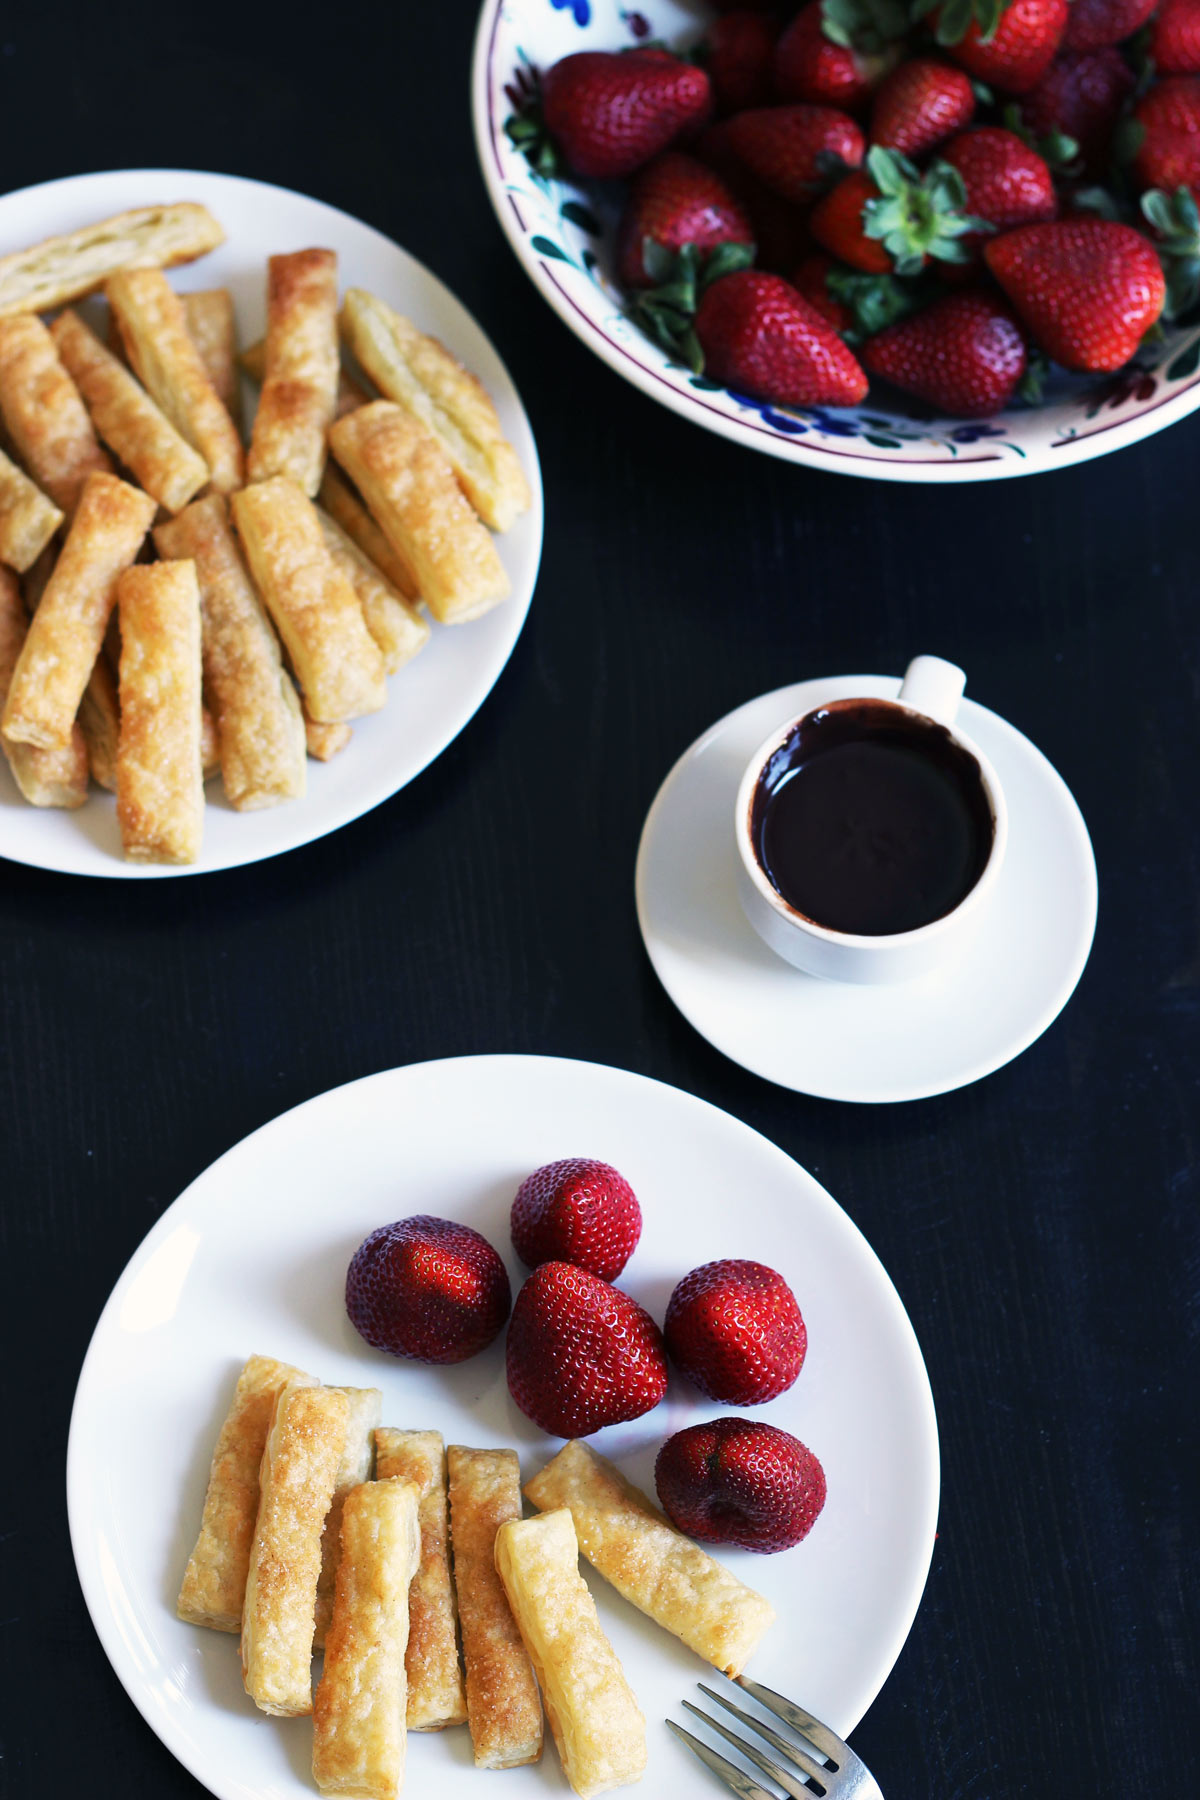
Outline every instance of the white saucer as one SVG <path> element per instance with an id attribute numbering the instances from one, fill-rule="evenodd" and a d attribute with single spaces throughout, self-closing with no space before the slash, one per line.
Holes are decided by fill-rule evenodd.
<path id="1" fill-rule="evenodd" d="M 816 979 L 790 967 L 763 945 L 742 912 L 735 887 L 734 804 L 741 773 L 771 728 L 825 700 L 858 696 L 896 698 L 898 678 L 848 676 L 787 686 L 747 703 L 714 725 L 674 765 L 647 814 L 637 857 L 636 898 L 640 929 L 653 967 L 670 998 L 698 1032 L 733 1061 L 772 1082 L 817 1097 L 867 1103 L 907 1101 L 945 1093 L 989 1074 L 1025 1050 L 1055 1019 L 1078 983 L 1093 941 L 1097 906 L 1096 867 L 1086 826 L 1071 793 L 1045 757 L 1015 728 L 970 699 L 963 701 L 958 721 L 994 764 L 1008 801 L 1011 837 L 994 899 L 979 935 L 953 964 L 917 981 L 890 987 L 858 987 Z"/>

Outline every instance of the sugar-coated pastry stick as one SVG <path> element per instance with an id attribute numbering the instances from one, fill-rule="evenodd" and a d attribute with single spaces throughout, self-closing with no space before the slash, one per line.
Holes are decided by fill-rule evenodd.
<path id="1" fill-rule="evenodd" d="M 282 665 L 278 639 L 253 586 L 229 525 L 226 501 L 213 493 L 193 502 L 177 518 L 156 527 L 153 537 L 162 556 L 189 557 L 195 561 L 201 596 L 202 646 L 206 694 L 216 716 L 223 781 L 229 803 L 237 810 L 257 810 L 305 793 L 306 780 L 304 727 L 294 684 Z"/>
<path id="2" fill-rule="evenodd" d="M 189 560 L 138 564 L 126 570 L 118 581 L 121 639 L 119 686 L 120 721 L 117 766 L 117 816 L 125 858 L 142 862 L 181 864 L 194 863 L 200 852 L 203 827 L 202 683 L 200 599 L 194 563 Z"/>
<path id="3" fill-rule="evenodd" d="M 11 741 L 61 747 L 69 741 L 79 704 L 100 651 L 116 597 L 117 579 L 137 555 L 156 511 L 153 499 L 111 474 L 93 473 L 87 480 L 71 528 L 43 592 L 14 673 L 0 728 Z"/>
<path id="4" fill-rule="evenodd" d="M 434 434 L 446 454 L 466 496 L 485 523 L 494 530 L 506 531 L 531 502 L 529 487 L 515 451 L 504 436 L 493 402 L 477 378 L 464 368 L 439 341 L 420 332 L 416 326 L 377 297 L 358 287 L 346 292 L 341 314 L 341 330 L 355 357 L 385 398 L 405 406 Z"/>
<path id="5" fill-rule="evenodd" d="M 428 429 L 403 407 L 379 400 L 345 416 L 329 429 L 330 448 L 394 548 L 411 563 L 421 596 L 440 623 L 459 623 L 475 617 L 505 598 L 511 587 L 493 541 L 461 491 L 445 453 Z"/>
<path id="6" fill-rule="evenodd" d="M 73 310 L 65 309 L 50 330 L 61 359 L 85 401 L 97 432 L 142 488 L 170 513 L 177 513 L 209 480 L 208 464 L 179 433 L 126 367 L 106 349 Z"/>
<path id="7" fill-rule="evenodd" d="M 40 319 L 29 314 L 0 318 L 0 412 L 20 456 L 35 481 L 65 514 L 72 515 L 87 477 L 95 471 L 112 471 L 111 459 L 99 445 L 84 402 L 61 361 L 52 336 Z"/>
<path id="8" fill-rule="evenodd" d="M 183 304 L 159 269 L 138 269 L 119 272 L 107 282 L 105 292 L 118 320 L 130 364 L 140 381 L 183 437 L 206 460 L 215 491 L 227 493 L 242 485 L 245 461 L 236 426 L 211 381 L 201 357 L 188 332 Z"/>
<path id="9" fill-rule="evenodd" d="M 311 1669 L 316 1593 L 321 1564 L 322 1531 L 332 1498 L 344 1440 L 348 1400 L 341 1390 L 287 1383 L 279 1394 L 263 1455 L 260 1478 L 260 1501 L 248 1568 L 241 1628 L 241 1654 L 245 1690 L 262 1710 L 282 1717 L 312 1712 Z"/>
<path id="10" fill-rule="evenodd" d="M 419 1493 L 420 1559 L 409 1597 L 410 1626 L 406 1662 L 408 1677 L 407 1722 L 409 1730 L 434 1731 L 466 1722 L 466 1699 L 458 1652 L 455 1596 L 451 1571 L 445 1446 L 440 1432 L 381 1428 L 375 1432 L 377 1476 L 412 1481 Z"/>
<path id="11" fill-rule="evenodd" d="M 196 347 L 214 388 L 236 424 L 241 424 L 241 399 L 237 365 L 236 321 L 232 297 L 228 289 L 219 288 L 184 293 L 181 297 L 188 333 Z"/>
<path id="12" fill-rule="evenodd" d="M 98 785 L 111 792 L 116 792 L 119 745 L 120 709 L 116 680 L 105 657 L 102 653 L 97 659 L 80 702 L 77 718 L 86 742 L 91 775 Z"/>
<path id="13" fill-rule="evenodd" d="M 419 1546 L 416 1488 L 400 1480 L 378 1480 L 358 1486 L 347 1496 L 342 1518 L 342 1551 L 338 1569 L 332 1622 L 327 1639 L 323 1674 L 314 1700 L 313 1775 L 320 1792 L 372 1800 L 396 1800 L 403 1784 L 406 1748 L 406 1684 L 405 1651 L 409 1628 L 409 1585 L 417 1565 Z"/>
<path id="14" fill-rule="evenodd" d="M 330 460 L 326 466 L 318 496 L 321 507 L 409 602 L 416 603 L 420 597 L 415 570 L 408 558 L 392 546 L 351 484 Z"/>
<path id="15" fill-rule="evenodd" d="M 22 796 L 34 806 L 74 808 L 84 803 L 88 789 L 88 752 L 81 732 L 77 727 L 64 747 L 48 749 L 25 744 L 11 744 L 0 738 L 0 743 Z M 10 569 L 0 566 L 0 708 L 4 703 L 13 671 L 28 629 L 28 620 L 17 579 Z"/>
<path id="16" fill-rule="evenodd" d="M 333 415 L 336 419 L 366 403 L 373 397 L 339 362 L 337 390 Z M 243 371 L 252 381 L 261 386 L 264 378 L 266 363 L 266 338 L 257 340 L 239 355 L 238 361 Z"/>
<path id="17" fill-rule="evenodd" d="M 221 1427 L 212 1458 L 199 1532 L 185 1571 L 177 1602 L 178 1616 L 191 1623 L 230 1633 L 240 1632 L 247 1574 L 260 1497 L 260 1467 L 277 1398 L 287 1382 L 319 1385 L 296 1367 L 262 1355 L 251 1355 L 239 1374 L 232 1403 Z"/>
<path id="18" fill-rule="evenodd" d="M 357 594 L 368 630 L 379 647 L 387 674 L 394 673 L 426 646 L 430 635 L 430 625 L 413 603 L 407 600 L 328 513 L 318 506 L 317 511 L 327 547 L 335 564 L 347 578 Z"/>
<path id="19" fill-rule="evenodd" d="M 351 727 L 343 722 L 326 723 L 313 720 L 305 709 L 303 716 L 307 755 L 316 760 L 327 763 L 348 746 L 352 737 Z"/>
<path id="20" fill-rule="evenodd" d="M 65 515 L 10 458 L 0 450 L 0 563 L 20 573 L 27 572 L 50 542 Z"/>
<path id="21" fill-rule="evenodd" d="M 286 648 L 311 717 L 324 723 L 344 721 L 379 709 L 387 699 L 383 656 L 368 632 L 355 591 L 333 563 L 313 504 L 295 483 L 279 475 L 237 492 L 232 502 L 235 526 L 257 587 Z"/>
<path id="22" fill-rule="evenodd" d="M 332 1500 L 322 1536 L 322 1563 L 317 1590 L 313 1650 L 323 1649 L 332 1616 L 335 1581 L 340 1553 L 340 1536 L 343 1507 L 350 1490 L 371 1479 L 374 1460 L 374 1431 L 381 1418 L 382 1394 L 379 1389 L 341 1388 L 348 1401 L 346 1432 Z"/>
<path id="23" fill-rule="evenodd" d="M 121 268 L 153 266 L 164 268 L 193 260 L 221 244 L 225 233 L 205 206 L 185 202 L 134 209 L 0 258 L 0 314 L 40 312 L 68 304 L 101 287 L 109 276 Z"/>
<path id="24" fill-rule="evenodd" d="M 446 1451 L 455 1579 L 465 1672 L 467 1714 L 476 1767 L 509 1768 L 539 1760 L 543 1736 L 542 1713 L 534 1674 L 493 1560 L 497 1533 L 502 1525 L 522 1515 L 518 1458 L 512 1450 L 475 1449 L 453 1445 Z"/>
<path id="25" fill-rule="evenodd" d="M 581 1553 L 628 1601 L 676 1636 L 707 1661 L 731 1676 L 739 1674 L 776 1615 L 770 1603 L 679 1532 L 611 1462 L 597 1454 L 583 1440 L 572 1440 L 524 1488 L 528 1498 L 542 1511 L 565 1507 L 571 1511 Z"/>
<path id="26" fill-rule="evenodd" d="M 640 1779 L 646 1765 L 646 1723 L 614 1650 L 599 1622 L 595 1603 L 578 1569 L 578 1545 L 570 1511 L 562 1507 L 534 1519 L 513 1521 L 501 1527 L 496 1538 L 495 1563 L 542 1692 L 545 1711 L 568 1783 L 583 1800 Z"/>
<path id="27" fill-rule="evenodd" d="M 337 321 L 337 256 L 331 249 L 310 249 L 269 258 L 265 373 L 247 461 L 247 478 L 254 483 L 280 474 L 296 481 L 311 498 L 317 493 L 326 458 L 326 431 L 334 416 L 339 368 Z"/>

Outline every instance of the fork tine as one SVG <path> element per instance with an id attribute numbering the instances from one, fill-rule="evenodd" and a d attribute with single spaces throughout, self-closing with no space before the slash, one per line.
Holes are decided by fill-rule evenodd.
<path id="1" fill-rule="evenodd" d="M 668 1719 L 666 1724 L 699 1758 L 743 1800 L 777 1800 L 765 1788 L 738 1769 L 724 1757 L 711 1749 L 685 1729 Z"/>
<path id="2" fill-rule="evenodd" d="M 827 1727 L 802 1708 L 772 1690 L 744 1676 L 739 1676 L 735 1680 L 740 1687 L 759 1703 L 809 1739 L 823 1755 L 836 1764 L 843 1765 L 853 1754 L 845 1744 Z"/>
<path id="3" fill-rule="evenodd" d="M 793 1741 L 786 1740 L 766 1724 L 703 1683 L 698 1683 L 700 1690 L 770 1744 L 808 1775 L 825 1786 L 834 1772 L 824 1763 L 817 1761 Z M 714 1728 L 727 1735 L 721 1727 L 712 1721 Z M 754 1755 L 748 1748 L 747 1754 Z"/>
<path id="4" fill-rule="evenodd" d="M 793 1800 L 812 1800 L 813 1789 L 783 1769 L 769 1757 L 719 1722 L 686 1700 L 681 1703 L 683 1707 L 700 1719 L 711 1729 L 723 1737 L 767 1775 L 778 1783 Z"/>

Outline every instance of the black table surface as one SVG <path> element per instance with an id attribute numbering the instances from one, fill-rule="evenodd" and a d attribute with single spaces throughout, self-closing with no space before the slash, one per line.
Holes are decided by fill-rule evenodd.
<path id="1" fill-rule="evenodd" d="M 557 1054 L 622 1065 L 688 1089 L 758 1128 L 817 1174 L 863 1230 L 893 1277 L 924 1349 L 939 1417 L 944 1468 L 940 1529 L 921 1612 L 892 1675 L 854 1737 L 889 1799 L 1195 1792 L 1196 1617 L 1185 1596 L 1194 1568 L 1200 1033 L 1200 675 L 1196 535 L 1200 418 L 1077 470 L 956 490 L 863 482 L 789 468 L 695 429 L 624 385 L 553 318 L 500 237 L 476 167 L 468 113 L 471 0 L 340 10 L 129 5 L 9 10 L 0 24 L 0 138 L 6 187 L 97 168 L 216 168 L 305 190 L 372 223 L 430 265 L 472 309 L 508 361 L 538 436 L 546 487 L 545 557 L 531 616 L 503 679 L 459 740 L 409 788 L 342 832 L 274 861 L 196 880 L 106 884 L 4 864 L 0 884 L 1 1290 L 7 1357 L 0 1673 L 4 1717 L 0 1785 L 19 1800 L 86 1787 L 97 1798 L 200 1794 L 126 1699 L 91 1629 L 74 1573 L 65 1518 L 64 1453 L 74 1382 L 97 1315 L 122 1266 L 163 1209 L 215 1156 L 286 1107 L 366 1073 L 425 1058 L 493 1051 Z M 780 682 L 833 671 L 897 671 L 920 649 L 962 662 L 974 695 L 1024 730 L 1066 777 L 1092 830 L 1100 877 L 1099 927 L 1091 960 L 1068 1010 L 1023 1057 L 974 1087 L 916 1104 L 863 1109 L 802 1098 L 742 1072 L 695 1035 L 661 992 L 639 941 L 632 896 L 633 857 L 645 811 L 673 759 L 714 719 Z"/>

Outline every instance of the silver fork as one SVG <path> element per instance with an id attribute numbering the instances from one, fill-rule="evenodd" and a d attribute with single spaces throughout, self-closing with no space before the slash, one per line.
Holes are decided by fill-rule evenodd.
<path id="1" fill-rule="evenodd" d="M 805 1741 L 791 1741 L 717 1691 L 699 1682 L 700 1690 L 775 1749 L 793 1767 L 785 1768 L 737 1733 L 684 1699 L 682 1706 L 727 1741 L 794 1800 L 815 1800 L 824 1794 L 831 1800 L 883 1800 L 878 1784 L 857 1755 L 834 1732 L 803 1709 L 765 1686 L 740 1676 L 736 1684 L 764 1708 L 773 1713 Z M 671 1730 L 743 1800 L 778 1800 L 778 1796 L 672 1720 L 665 1721 Z"/>

